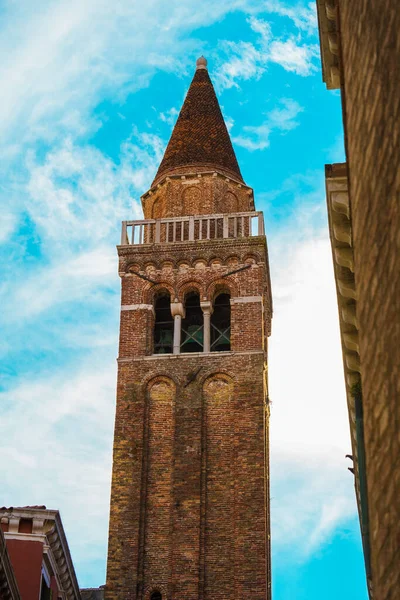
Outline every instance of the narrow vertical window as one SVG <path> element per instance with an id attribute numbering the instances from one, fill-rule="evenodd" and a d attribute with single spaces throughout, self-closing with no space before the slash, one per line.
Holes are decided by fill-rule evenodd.
<path id="1" fill-rule="evenodd" d="M 198 352 L 203 352 L 203 313 L 200 304 L 200 295 L 196 292 L 190 292 L 185 299 L 185 317 L 182 321 L 181 353 Z"/>
<path id="2" fill-rule="evenodd" d="M 231 346 L 230 341 L 231 316 L 230 295 L 226 293 L 221 293 L 216 298 L 214 302 L 214 309 L 211 318 L 211 351 L 230 351 Z"/>
<path id="3" fill-rule="evenodd" d="M 154 342 L 154 354 L 159 354 L 172 353 L 173 349 L 173 330 L 174 328 L 173 319 L 170 306 L 170 295 L 167 293 L 162 293 L 156 297 L 154 308 L 155 308 Z"/>

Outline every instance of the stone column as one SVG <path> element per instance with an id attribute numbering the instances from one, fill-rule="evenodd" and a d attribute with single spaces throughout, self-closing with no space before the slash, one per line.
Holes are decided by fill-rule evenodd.
<path id="1" fill-rule="evenodd" d="M 213 311 L 212 303 L 209 301 L 199 303 L 203 312 L 203 352 L 209 353 L 210 351 L 211 329 L 211 325 L 210 321 L 211 319 L 211 315 Z"/>
<path id="2" fill-rule="evenodd" d="M 176 301 L 171 303 L 171 313 L 174 319 L 174 324 L 173 347 L 173 354 L 180 354 L 181 334 L 181 322 L 185 315 L 185 311 L 182 303 Z"/>

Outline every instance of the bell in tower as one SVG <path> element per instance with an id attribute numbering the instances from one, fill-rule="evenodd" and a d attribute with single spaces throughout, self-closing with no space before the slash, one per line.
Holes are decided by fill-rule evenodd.
<path id="1" fill-rule="evenodd" d="M 197 60 L 196 71 L 152 186 L 142 197 L 144 220 L 123 222 L 121 243 L 118 248 L 122 292 L 117 394 L 106 593 L 107 600 L 228 600 L 267 600 L 271 593 L 269 503 L 269 415 L 266 370 L 272 308 L 267 248 L 262 213 L 255 211 L 252 189 L 244 183 L 208 72 L 205 58 Z"/>

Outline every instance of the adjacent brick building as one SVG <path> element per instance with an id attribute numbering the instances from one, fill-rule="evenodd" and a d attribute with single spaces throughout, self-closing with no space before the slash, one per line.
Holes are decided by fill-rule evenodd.
<path id="1" fill-rule="evenodd" d="M 163 600 L 180 598 L 212 600 L 240 599 L 267 600 L 271 592 L 269 501 L 269 412 L 266 371 L 267 348 L 272 308 L 267 249 L 262 214 L 255 211 L 252 189 L 244 183 L 208 72 L 205 59 L 201 58 L 162 162 L 150 190 L 142 198 L 145 221 L 123 222 L 122 239 L 118 248 L 122 293 L 117 395 L 106 593 L 106 600 Z"/>
<path id="2" fill-rule="evenodd" d="M 346 165 L 326 165 L 326 177 L 329 220 L 335 270 L 356 478 L 356 486 L 370 595 L 376 600 L 397 599 L 400 595 L 400 324 L 400 94 L 399 74 L 400 54 L 400 13 L 398 5 L 390 0 L 317 0 L 324 81 L 329 89 L 341 88 L 346 152 Z"/>
<path id="3" fill-rule="evenodd" d="M 0 600 L 21 600 L 16 580 L 12 566 L 2 530 L 0 528 Z"/>
<path id="4" fill-rule="evenodd" d="M 10 584 L 10 595 L 3 595 L 0 587 L 0 598 L 7 600 L 82 600 L 59 512 L 55 510 L 50 510 L 43 506 L 27 506 L 25 507 L 0 507 L 0 524 L 7 545 L 3 549 L 9 559 L 5 565 L 11 568 L 12 574 L 8 568 L 8 577 Z M 0 560 L 0 586 L 2 570 Z"/>

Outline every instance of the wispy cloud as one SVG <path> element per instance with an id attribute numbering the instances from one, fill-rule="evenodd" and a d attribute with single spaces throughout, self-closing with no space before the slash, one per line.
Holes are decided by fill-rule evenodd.
<path id="1" fill-rule="evenodd" d="M 115 391 L 115 368 L 108 351 L 103 356 L 98 352 L 89 357 L 80 367 L 73 367 L 67 378 L 65 368 L 52 373 L 44 373 L 33 381 L 22 382 L 12 390 L 0 395 L 2 407 L 2 417 L 0 425 L 0 452 L 7 462 L 7 469 L 2 470 L 2 503 L 13 506 L 37 503 L 60 509 L 76 566 L 84 565 L 86 561 L 96 559 L 104 564 L 107 530 L 97 524 L 107 521 L 112 453 L 112 422 Z M 84 514 L 84 536 L 80 513 Z"/>
<path id="2" fill-rule="evenodd" d="M 290 7 L 279 0 L 266 0 L 263 9 L 270 13 L 279 15 L 291 19 L 297 28 L 310 34 L 316 33 L 318 25 L 316 5 L 315 2 L 308 2 L 306 6 L 299 4 L 294 7 Z"/>
<path id="3" fill-rule="evenodd" d="M 323 184 L 320 176 L 313 176 L 305 186 L 299 179 L 284 186 L 297 196 L 292 214 L 269 238 L 274 304 L 273 334 L 270 341 L 269 357 L 270 393 L 272 401 L 271 428 L 272 500 L 273 536 L 276 552 L 290 549 L 293 560 L 305 560 L 327 540 L 334 529 L 356 514 L 353 477 L 348 471 L 344 456 L 351 449 L 343 374 L 331 252 L 327 228 Z M 279 203 L 279 192 L 274 202 Z"/>
<path id="4" fill-rule="evenodd" d="M 270 52 L 269 57 L 271 62 L 281 65 L 287 71 L 293 72 L 302 76 L 307 76 L 316 71 L 317 67 L 314 61 L 319 55 L 319 47 L 315 44 L 305 44 L 299 45 L 295 38 L 291 37 L 285 41 L 277 40 L 273 41 L 270 46 Z"/>
<path id="5" fill-rule="evenodd" d="M 225 41 L 220 43 L 220 49 L 228 58 L 217 70 L 214 77 L 219 90 L 226 89 L 233 87 L 239 87 L 238 80 L 248 80 L 253 78 L 258 79 L 263 74 L 266 69 L 266 62 L 267 56 L 261 49 L 257 49 L 252 43 L 243 41 L 239 42 Z"/>
<path id="6" fill-rule="evenodd" d="M 298 126 L 297 115 L 304 110 L 297 102 L 292 99 L 284 98 L 280 100 L 281 106 L 274 109 L 267 114 L 265 119 L 259 126 L 244 126 L 241 134 L 232 138 L 236 145 L 243 147 L 250 151 L 262 150 L 268 147 L 270 143 L 270 134 L 274 131 L 279 131 L 283 133 L 291 130 Z"/>
<path id="7" fill-rule="evenodd" d="M 298 29 L 298 35 L 274 36 L 271 23 L 253 15 L 247 19 L 250 28 L 257 36 L 256 41 L 222 41 L 219 46 L 218 51 L 227 57 L 221 63 L 215 74 L 217 86 L 220 91 L 234 87 L 239 87 L 239 82 L 254 78 L 259 79 L 271 63 L 278 64 L 286 70 L 301 76 L 311 75 L 317 68 L 315 60 L 319 55 L 319 49 L 317 44 L 302 40 L 303 31 L 308 34 L 315 33 L 314 21 L 317 17 L 311 7 L 295 9 L 287 8 L 277 2 L 270 2 L 265 6 L 266 11 L 288 17 L 293 21 Z"/>
<path id="8" fill-rule="evenodd" d="M 159 114 L 159 118 L 164 122 L 171 126 L 176 122 L 177 117 L 179 113 L 178 109 L 174 107 L 172 107 L 172 108 L 166 111 Z"/>

